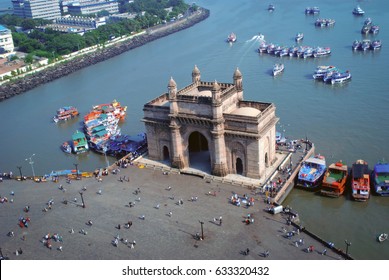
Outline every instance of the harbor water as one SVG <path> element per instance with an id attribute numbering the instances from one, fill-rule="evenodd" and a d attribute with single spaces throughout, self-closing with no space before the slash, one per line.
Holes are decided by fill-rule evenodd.
<path id="1" fill-rule="evenodd" d="M 272 102 L 277 106 L 276 114 L 281 118 L 277 128 L 290 139 L 307 138 L 316 144 L 316 151 L 326 157 L 327 165 L 340 159 L 349 166 L 358 159 L 366 159 L 371 169 L 377 161 L 389 160 L 389 113 L 389 84 L 386 70 L 389 59 L 389 31 L 385 29 L 389 24 L 389 6 L 385 0 L 369 1 L 339 1 L 277 0 L 272 2 L 275 6 L 275 12 L 267 12 L 268 2 L 247 0 L 199 0 L 195 3 L 211 10 L 210 18 L 193 27 L 150 43 L 101 63 L 89 67 L 0 103 L 0 171 L 19 173 L 17 166 L 21 166 L 23 175 L 31 175 L 33 167 L 36 174 L 48 174 L 53 170 L 74 169 L 76 163 L 81 171 L 90 171 L 108 164 L 104 156 L 90 152 L 78 156 L 65 154 L 60 149 L 60 145 L 71 138 L 72 133 L 81 126 L 82 117 L 95 105 L 110 102 L 115 99 L 127 107 L 128 116 L 121 126 L 123 133 L 133 135 L 144 131 L 142 107 L 145 103 L 166 91 L 170 77 L 174 78 L 179 89 L 191 83 L 191 72 L 195 64 L 200 69 L 202 80 L 210 81 L 231 82 L 234 71 L 238 66 L 243 75 L 244 95 L 245 100 Z M 304 226 L 341 249 L 346 250 L 345 240 L 352 243 L 348 250 L 355 259 L 389 259 L 389 242 L 377 243 L 378 233 L 389 232 L 389 198 L 373 196 L 368 202 L 353 202 L 348 194 L 340 198 L 330 199 L 300 190 L 293 190 L 285 202 L 299 214 Z M 257 53 L 259 32 L 264 35 L 266 41 L 288 46 L 296 45 L 294 38 L 299 31 L 305 34 L 301 45 L 331 47 L 332 53 L 329 57 L 300 59 L 295 57 L 278 57 Z M 332 65 L 351 72 L 352 80 L 346 84 L 334 86 L 313 80 L 312 75 L 317 65 Z M 380 39 L 383 43 L 382 50 L 352 51 L 353 40 L 366 38 L 360 32 L 366 17 L 371 17 L 373 22 L 382 28 L 377 35 L 368 35 L 369 40 Z M 80 117 L 61 124 L 52 123 L 52 117 L 58 108 L 66 105 L 76 106 L 81 113 Z M 318 28 L 313 25 L 318 17 L 335 19 L 334 27 Z M 272 77 L 272 66 L 280 61 L 286 66 L 284 72 L 276 77 Z M 319 6 L 320 15 L 305 15 L 306 6 Z M 358 4 L 367 13 L 359 18 L 351 13 Z M 233 44 L 226 43 L 226 38 L 232 31 L 237 35 L 237 41 Z M 110 164 L 115 159 L 108 158 Z M 34 163 L 29 165 L 30 157 Z"/>

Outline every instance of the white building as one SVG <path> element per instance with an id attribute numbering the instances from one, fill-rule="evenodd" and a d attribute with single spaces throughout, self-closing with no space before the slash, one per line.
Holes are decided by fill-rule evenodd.
<path id="1" fill-rule="evenodd" d="M 57 18 L 61 16 L 59 0 L 12 0 L 14 15 L 24 18 L 37 19 L 47 19 L 49 20 Z"/>
<path id="2" fill-rule="evenodd" d="M 14 50 L 14 45 L 13 41 L 12 34 L 11 30 L 8 29 L 1 25 L 0 26 L 0 56 L 4 56 L 4 54 L 8 54 L 13 52 Z"/>
<path id="3" fill-rule="evenodd" d="M 84 15 L 89 14 L 95 14 L 102 11 L 107 11 L 111 14 L 114 14 L 119 12 L 119 4 L 117 0 L 79 0 L 81 1 L 76 1 L 68 3 L 67 6 L 68 12 L 71 14 L 76 14 L 74 15 L 80 14 Z"/>

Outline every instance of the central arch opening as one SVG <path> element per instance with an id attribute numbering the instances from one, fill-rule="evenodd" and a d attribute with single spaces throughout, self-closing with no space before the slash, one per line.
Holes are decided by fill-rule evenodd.
<path id="1" fill-rule="evenodd" d="M 168 147 L 167 146 L 163 146 L 163 161 L 168 161 L 170 160 L 170 156 Z"/>
<path id="2" fill-rule="evenodd" d="M 236 173 L 240 175 L 244 174 L 243 173 L 243 163 L 241 159 L 242 158 L 237 158 L 236 161 Z"/>
<path id="3" fill-rule="evenodd" d="M 205 136 L 199 132 L 195 131 L 190 134 L 188 141 L 189 163 L 190 167 L 209 173 L 211 172 L 211 162 L 209 149 L 208 142 Z"/>

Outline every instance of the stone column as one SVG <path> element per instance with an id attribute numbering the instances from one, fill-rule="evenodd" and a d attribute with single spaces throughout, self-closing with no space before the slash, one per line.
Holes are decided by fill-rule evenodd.
<path id="1" fill-rule="evenodd" d="M 183 160 L 183 156 L 182 139 L 180 131 L 180 127 L 177 123 L 175 119 L 172 119 L 170 127 L 172 143 L 172 158 L 171 163 L 172 167 L 180 169 L 182 169 L 186 166 Z"/>
<path id="2" fill-rule="evenodd" d="M 214 161 L 212 165 L 212 174 L 216 176 L 225 177 L 228 173 L 226 151 L 223 125 L 221 124 L 217 124 L 213 130 L 211 132 L 213 137 L 214 155 Z"/>

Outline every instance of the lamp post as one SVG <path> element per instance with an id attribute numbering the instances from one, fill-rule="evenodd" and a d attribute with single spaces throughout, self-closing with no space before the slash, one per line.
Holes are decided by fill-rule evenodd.
<path id="1" fill-rule="evenodd" d="M 199 221 L 199 222 L 201 225 L 201 237 L 203 241 L 204 239 L 204 235 L 203 226 L 204 222 L 203 221 Z"/>
<path id="2" fill-rule="evenodd" d="M 74 165 L 76 169 L 76 178 L 79 179 L 79 174 L 78 167 L 78 163 L 74 163 Z"/>
<path id="3" fill-rule="evenodd" d="M 32 159 L 33 156 L 35 156 L 35 154 L 33 154 L 28 158 L 24 160 L 29 161 L 29 165 L 30 163 L 32 170 L 34 180 L 35 178 L 35 173 L 33 165 L 34 163 Z"/>
<path id="4" fill-rule="evenodd" d="M 346 254 L 348 257 L 348 250 L 349 246 L 353 245 L 350 243 L 352 242 L 350 242 L 346 240 L 345 239 L 346 249 Z"/>
<path id="5" fill-rule="evenodd" d="M 23 180 L 22 171 L 21 172 L 22 167 L 21 166 L 17 166 L 17 167 L 19 170 L 20 175 L 21 179 L 21 182 Z"/>
<path id="6" fill-rule="evenodd" d="M 83 196 L 83 192 L 79 192 L 81 197 L 82 203 L 82 207 L 85 208 L 86 207 L 85 204 Z"/>

